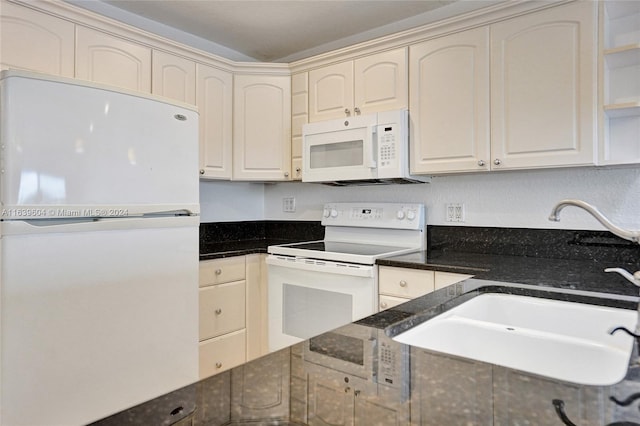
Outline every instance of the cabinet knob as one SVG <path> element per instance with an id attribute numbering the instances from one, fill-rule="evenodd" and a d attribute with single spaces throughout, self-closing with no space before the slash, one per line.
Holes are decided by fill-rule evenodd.
<path id="1" fill-rule="evenodd" d="M 400 287 L 405 287 L 407 286 L 407 282 L 405 280 L 401 280 L 399 283 Z"/>
<path id="2" fill-rule="evenodd" d="M 218 269 L 215 270 L 215 274 L 217 275 L 221 275 L 222 271 L 219 267 Z"/>
<path id="3" fill-rule="evenodd" d="M 357 107 L 355 108 L 354 109 L 354 113 L 358 115 L 360 115 L 361 112 L 359 108 Z"/>
<path id="4" fill-rule="evenodd" d="M 297 173 L 300 173 L 301 172 L 301 168 L 300 167 L 296 167 L 296 169 L 295 169 Z"/>
<path id="5" fill-rule="evenodd" d="M 358 397 L 361 392 L 360 390 L 355 390 L 354 392 L 354 396 L 357 397 Z"/>
<path id="6" fill-rule="evenodd" d="M 220 315 L 222 313 L 222 309 L 221 308 L 217 308 L 216 310 L 215 308 L 215 313 L 216 315 Z"/>
<path id="7" fill-rule="evenodd" d="M 289 176 L 289 172 L 284 172 L 284 176 L 288 178 Z"/>
<path id="8" fill-rule="evenodd" d="M 351 114 L 351 113 L 350 109 L 346 108 L 345 108 L 344 112 L 346 116 L 350 116 Z"/>
<path id="9" fill-rule="evenodd" d="M 215 365 L 216 368 L 220 369 L 222 367 L 222 363 L 220 362 L 216 362 Z"/>
<path id="10" fill-rule="evenodd" d="M 477 162 L 478 166 L 482 167 L 486 165 L 484 164 L 486 164 L 484 160 L 480 160 Z"/>
<path id="11" fill-rule="evenodd" d="M 351 388 L 347 386 L 347 387 L 344 388 L 344 392 L 346 393 L 350 392 Z"/>
<path id="12" fill-rule="evenodd" d="M 382 309 L 386 309 L 388 305 L 387 304 L 386 302 L 382 302 L 381 301 L 380 306 Z"/>
<path id="13" fill-rule="evenodd" d="M 494 165 L 499 165 L 501 164 L 501 160 L 497 158 L 493 161 Z"/>
<path id="14" fill-rule="evenodd" d="M 204 175 L 205 173 L 204 169 L 200 169 L 199 172 L 200 175 Z"/>

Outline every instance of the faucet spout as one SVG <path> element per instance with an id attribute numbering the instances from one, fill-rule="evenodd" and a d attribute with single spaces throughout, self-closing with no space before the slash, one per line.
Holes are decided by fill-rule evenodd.
<path id="1" fill-rule="evenodd" d="M 570 199 L 566 199 L 559 202 L 553 209 L 549 218 L 550 221 L 559 221 L 559 214 L 562 209 L 568 206 L 580 207 L 589 213 L 594 217 L 608 230 L 619 237 L 633 242 L 640 245 L 640 231 L 627 230 L 619 227 L 610 222 L 597 208 L 581 200 Z"/>

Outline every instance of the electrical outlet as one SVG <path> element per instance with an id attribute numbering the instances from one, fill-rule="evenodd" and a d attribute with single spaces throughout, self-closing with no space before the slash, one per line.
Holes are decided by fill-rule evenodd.
<path id="1" fill-rule="evenodd" d="M 295 212 L 296 207 L 295 204 L 295 197 L 283 197 L 282 201 L 283 205 L 282 203 L 283 212 Z"/>
<path id="2" fill-rule="evenodd" d="M 445 222 L 464 222 L 465 218 L 464 203 L 446 203 L 446 211 Z"/>

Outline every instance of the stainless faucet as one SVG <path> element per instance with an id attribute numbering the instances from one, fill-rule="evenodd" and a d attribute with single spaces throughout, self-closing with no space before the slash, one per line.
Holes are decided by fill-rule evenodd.
<path id="1" fill-rule="evenodd" d="M 559 221 L 559 213 L 564 207 L 571 206 L 579 207 L 585 210 L 598 220 L 608 230 L 619 237 L 633 242 L 640 245 L 640 231 L 636 231 L 626 230 L 613 224 L 595 207 L 581 200 L 570 199 L 566 199 L 559 202 L 553 209 L 549 218 L 550 221 Z"/>
<path id="2" fill-rule="evenodd" d="M 593 216 L 611 232 L 616 235 L 624 239 L 629 240 L 640 245 L 640 231 L 636 231 L 626 230 L 613 224 L 595 207 L 581 200 L 566 199 L 559 202 L 553 209 L 549 218 L 550 221 L 559 221 L 559 214 L 562 209 L 567 206 L 574 206 L 579 207 L 585 210 Z M 640 287 L 640 270 L 632 274 L 621 268 L 606 268 L 604 272 L 616 272 L 635 285 Z"/>

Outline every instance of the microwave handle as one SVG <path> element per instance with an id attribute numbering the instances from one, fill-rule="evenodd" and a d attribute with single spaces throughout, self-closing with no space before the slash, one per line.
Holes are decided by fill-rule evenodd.
<path id="1" fill-rule="evenodd" d="M 369 162 L 368 168 L 373 169 L 377 168 L 377 140 L 376 136 L 377 128 L 374 124 L 374 126 L 368 126 L 367 131 L 371 138 L 371 143 L 364 145 L 369 152 L 365 152 L 365 162 L 368 158 Z"/>

